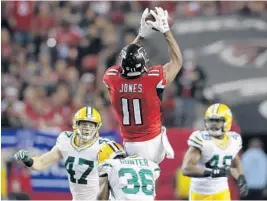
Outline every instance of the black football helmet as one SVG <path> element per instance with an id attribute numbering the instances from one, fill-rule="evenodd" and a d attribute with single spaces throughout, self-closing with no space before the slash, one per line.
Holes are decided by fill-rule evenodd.
<path id="1" fill-rule="evenodd" d="M 144 72 L 146 71 L 146 68 L 149 61 L 149 59 L 146 52 L 144 48 L 136 44 L 130 44 L 122 49 L 120 53 L 120 64 L 123 71 L 122 71 L 121 75 L 125 77 L 135 77 L 139 76 Z"/>

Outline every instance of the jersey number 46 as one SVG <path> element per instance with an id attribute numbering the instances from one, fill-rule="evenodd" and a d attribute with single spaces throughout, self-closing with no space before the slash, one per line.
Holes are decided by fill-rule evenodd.
<path id="1" fill-rule="evenodd" d="M 206 167 L 209 168 L 218 167 L 216 168 L 221 167 L 230 167 L 232 162 L 232 157 L 231 155 L 227 155 L 223 157 L 216 154 L 217 155 L 215 155 L 206 163 Z"/>

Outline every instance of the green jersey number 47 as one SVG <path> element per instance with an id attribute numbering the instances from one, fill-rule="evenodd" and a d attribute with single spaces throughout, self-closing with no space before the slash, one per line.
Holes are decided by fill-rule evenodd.
<path id="1" fill-rule="evenodd" d="M 70 181 L 73 183 L 83 184 L 87 184 L 87 180 L 86 179 L 87 177 L 90 173 L 94 167 L 94 162 L 81 158 L 78 159 L 78 165 L 83 165 L 87 166 L 87 168 L 83 173 L 79 179 L 75 179 L 74 174 L 75 176 L 75 171 L 73 170 L 73 166 L 75 159 L 75 157 L 69 156 L 65 162 L 65 165 L 66 169 L 70 176 Z"/>

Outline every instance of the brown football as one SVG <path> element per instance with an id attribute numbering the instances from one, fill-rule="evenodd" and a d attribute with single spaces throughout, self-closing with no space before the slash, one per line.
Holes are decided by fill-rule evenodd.
<path id="1" fill-rule="evenodd" d="M 150 21 L 154 22 L 155 20 L 154 16 L 150 13 L 149 13 L 147 17 L 146 16 L 145 21 Z M 173 26 L 174 22 L 172 17 L 168 16 L 168 23 L 170 28 Z M 159 30 L 153 27 L 152 29 L 156 31 L 160 31 Z M 156 13 L 158 12 L 156 10 L 152 10 Z"/>

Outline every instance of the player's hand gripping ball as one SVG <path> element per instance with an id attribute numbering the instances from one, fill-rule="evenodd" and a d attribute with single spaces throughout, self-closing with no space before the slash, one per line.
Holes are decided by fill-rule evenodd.
<path id="1" fill-rule="evenodd" d="M 156 19 L 152 13 L 152 11 L 156 14 L 158 14 L 156 9 L 150 9 L 148 14 L 145 19 L 146 23 L 148 21 L 155 22 L 156 20 Z M 170 28 L 174 25 L 174 21 L 173 18 L 168 15 L 168 24 Z M 152 29 L 156 31 L 161 31 L 157 29 L 158 28 L 153 27 Z"/>

